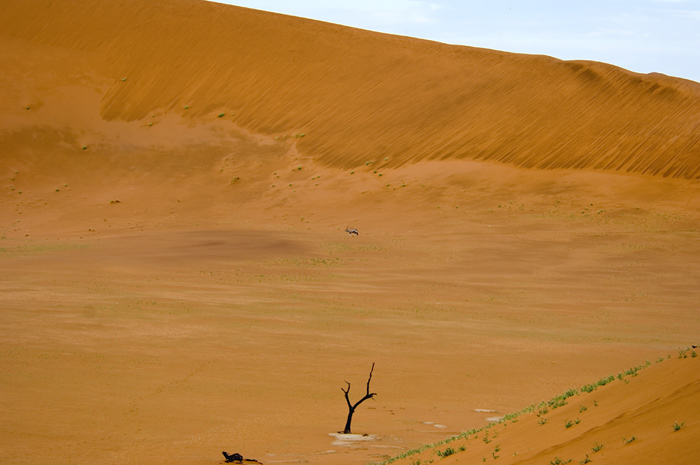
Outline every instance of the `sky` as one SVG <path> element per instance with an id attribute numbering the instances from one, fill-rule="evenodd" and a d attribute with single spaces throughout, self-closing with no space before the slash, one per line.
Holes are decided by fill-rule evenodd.
<path id="1" fill-rule="evenodd" d="M 368 30 L 408 36 L 452 44 L 465 45 L 519 53 L 547 55 L 566 60 L 589 60 L 605 62 L 639 73 L 657 72 L 700 82 L 700 0 L 461 0 L 432 0 L 428 1 L 406 0 L 216 0 L 217 2 L 319 20 Z"/>

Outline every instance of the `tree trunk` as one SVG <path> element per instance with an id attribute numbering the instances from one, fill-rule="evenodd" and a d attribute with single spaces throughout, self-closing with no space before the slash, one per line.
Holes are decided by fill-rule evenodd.
<path id="1" fill-rule="evenodd" d="M 354 412 L 354 410 L 350 410 L 348 414 L 345 426 L 343 433 L 346 434 L 351 434 L 351 425 L 352 419 Z"/>

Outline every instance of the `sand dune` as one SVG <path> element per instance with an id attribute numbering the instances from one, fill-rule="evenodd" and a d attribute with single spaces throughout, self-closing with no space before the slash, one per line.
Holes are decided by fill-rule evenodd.
<path id="1" fill-rule="evenodd" d="M 527 464 L 551 463 L 696 463 L 700 458 L 700 453 L 689 436 L 700 409 L 700 371 L 698 371 L 697 352 L 684 351 L 662 366 L 645 369 L 646 365 L 632 368 L 615 376 L 601 378 L 602 387 L 592 382 L 580 389 L 573 389 L 557 397 L 502 419 L 488 428 L 463 434 L 455 439 L 409 455 L 391 463 L 480 463 L 487 462 Z"/>
<path id="2" fill-rule="evenodd" d="M 0 16 L 0 190 L 0 462 L 18 464 L 49 460 L 57 464 L 165 463 L 208 464 L 222 461 L 221 449 L 270 463 L 350 464 L 376 462 L 484 425 L 498 416 L 631 366 L 671 354 L 671 359 L 571 401 L 538 425 L 534 414 L 498 427 L 502 461 L 605 460 L 634 463 L 645 457 L 681 464 L 697 463 L 697 358 L 677 359 L 678 350 L 697 343 L 700 240 L 700 84 L 662 75 L 640 75 L 603 63 L 572 62 L 422 41 L 195 0 L 9 1 Z M 346 412 L 341 390 L 351 380 L 354 395 L 361 392 L 373 361 L 376 399 L 358 409 L 353 429 L 364 441 L 338 441 Z M 439 461 L 492 460 L 493 445 L 471 438 L 465 452 Z M 346 226 L 358 227 L 359 238 L 343 233 Z M 606 447 L 592 454 L 596 440 Z M 686 425 L 673 433 L 674 420 Z"/>
<path id="3" fill-rule="evenodd" d="M 39 47 L 60 47 L 98 67 L 85 78 L 103 84 L 99 113 L 107 121 L 144 121 L 154 112 L 177 113 L 188 120 L 206 121 L 223 112 L 226 119 L 254 132 L 275 135 L 304 133 L 297 149 L 327 166 L 346 168 L 362 166 L 367 160 L 389 158 L 391 166 L 428 159 L 466 159 L 493 160 L 524 167 L 589 169 L 630 172 L 693 179 L 700 175 L 700 138 L 697 127 L 700 104 L 700 84 L 659 75 L 639 75 L 602 63 L 564 62 L 544 56 L 525 56 L 383 35 L 323 23 L 199 1 L 142 2 L 135 0 L 87 3 L 71 0 L 62 3 L 9 1 L 0 24 L 3 35 L 21 39 Z M 76 74 L 80 68 L 71 66 L 65 73 Z"/>

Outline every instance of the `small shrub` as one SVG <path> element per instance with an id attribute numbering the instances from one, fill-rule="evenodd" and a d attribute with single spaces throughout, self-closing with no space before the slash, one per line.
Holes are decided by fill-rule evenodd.
<path id="1" fill-rule="evenodd" d="M 581 460 L 580 463 L 582 465 L 589 463 L 592 461 L 589 457 L 587 453 L 585 459 Z"/>
<path id="2" fill-rule="evenodd" d="M 437 451 L 437 455 L 444 458 L 445 457 L 452 455 L 456 453 L 455 449 L 451 447 L 449 447 L 444 451 Z"/>
<path id="3" fill-rule="evenodd" d="M 628 438 L 623 438 L 623 442 L 626 444 L 629 444 L 637 439 L 635 436 L 630 437 L 632 438 L 626 439 Z"/>
<path id="4" fill-rule="evenodd" d="M 684 422 L 679 424 L 678 422 L 675 422 L 673 426 L 673 430 L 674 432 L 678 431 L 684 427 L 685 425 L 685 423 Z"/>
<path id="5" fill-rule="evenodd" d="M 596 442 L 592 449 L 594 453 L 595 452 L 599 452 L 604 446 L 603 444 L 599 444 Z"/>
<path id="6" fill-rule="evenodd" d="M 225 113 L 221 113 L 217 116 L 220 118 L 224 117 L 225 115 Z"/>
<path id="7" fill-rule="evenodd" d="M 573 460 L 570 459 L 567 461 L 562 460 L 561 458 L 557 456 L 557 457 L 554 458 L 554 460 L 550 461 L 550 465 L 562 465 L 568 463 L 569 463 Z"/>

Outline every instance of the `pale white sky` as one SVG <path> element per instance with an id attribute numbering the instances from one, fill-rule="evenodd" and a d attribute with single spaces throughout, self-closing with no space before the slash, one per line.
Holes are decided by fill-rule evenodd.
<path id="1" fill-rule="evenodd" d="M 370 30 L 458 44 L 522 53 L 548 55 L 567 60 L 580 59 L 606 62 L 640 73 L 658 72 L 700 82 L 700 0 L 470 0 L 252 0 L 216 0 L 217 2 L 314 19 Z"/>

